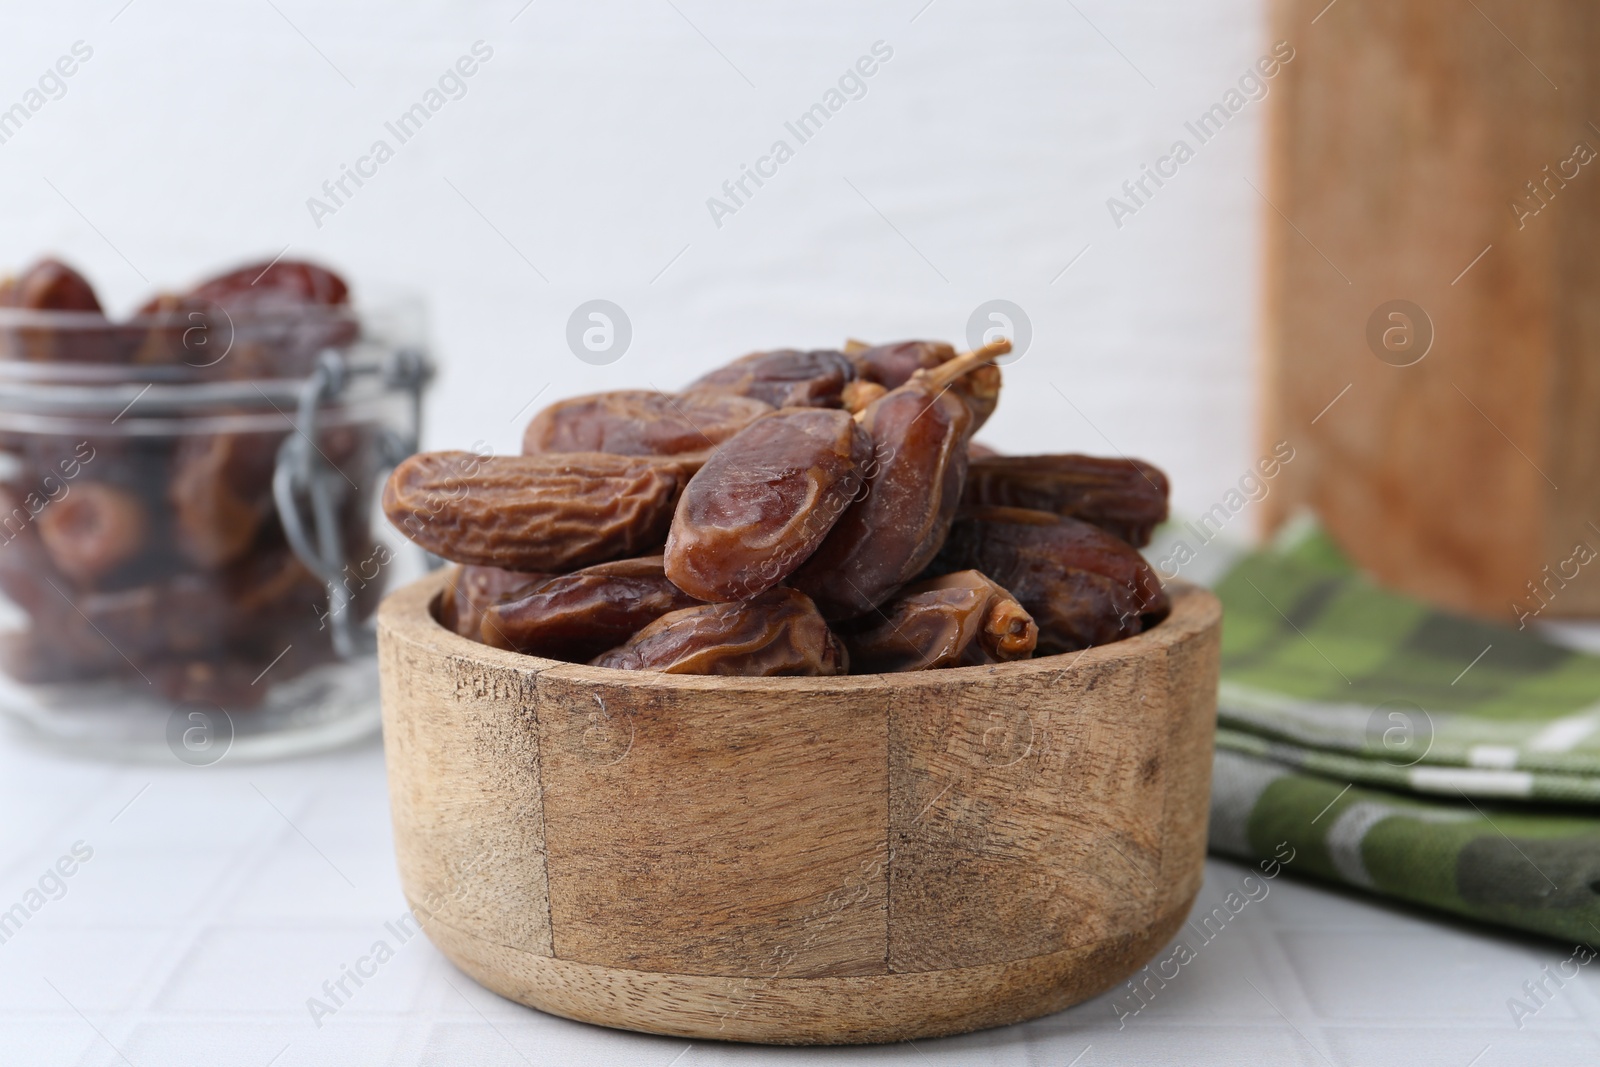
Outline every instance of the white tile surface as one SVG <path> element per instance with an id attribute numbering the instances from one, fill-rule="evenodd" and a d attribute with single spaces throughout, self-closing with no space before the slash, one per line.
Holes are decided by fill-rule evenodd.
<path id="1" fill-rule="evenodd" d="M 1509 1017 L 1504 1005 L 1507 998 L 1519 995 L 1522 981 L 1540 978 L 1540 967 L 1565 959 L 1566 953 L 1555 954 L 1544 944 L 1531 942 L 1526 946 L 1463 938 L 1441 938 L 1426 928 L 1401 932 L 1348 930 L 1339 932 L 1282 930 L 1277 935 L 1313 1010 L 1324 1019 L 1401 1022 L 1412 1019 L 1419 989 L 1426 991 L 1435 1003 L 1429 1014 L 1434 1019 L 1469 1023 L 1497 1013 Z M 1559 993 L 1540 1014 L 1576 1020 L 1588 1015 Z"/>
<path id="2" fill-rule="evenodd" d="M 15 900 L 76 840 L 92 841 L 95 852 L 54 899 L 0 948 L 0 1064 L 42 1067 L 189 1065 L 401 1065 L 681 1067 L 754 1063 L 1025 1067 L 1282 1064 L 1347 1067 L 1493 1067 L 1600 1063 L 1600 973 L 1569 982 L 1518 1030 L 1505 1001 L 1571 953 L 1559 944 L 1475 930 L 1280 877 L 1133 1016 L 1118 1020 L 1125 988 L 1032 1024 L 915 1045 L 825 1051 L 708 1045 L 607 1030 L 546 1016 L 491 995 L 455 969 L 421 936 L 400 945 L 385 925 L 405 911 L 393 863 L 382 758 L 376 746 L 285 765 L 122 768 L 69 762 L 0 740 L 0 796 L 28 799 L 0 845 L 0 903 Z M 397 946 L 394 956 L 317 1026 L 305 1004 L 381 938 Z M 1246 869 L 1226 861 L 1210 862 L 1202 910 L 1237 885 Z"/>

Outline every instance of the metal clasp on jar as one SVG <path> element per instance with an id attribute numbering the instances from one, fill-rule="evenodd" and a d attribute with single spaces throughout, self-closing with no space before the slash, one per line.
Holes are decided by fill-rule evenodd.
<path id="1" fill-rule="evenodd" d="M 358 625 L 350 608 L 353 596 L 345 577 L 347 562 L 338 519 L 345 497 L 355 489 L 316 445 L 320 412 L 346 392 L 354 378 L 378 373 L 386 389 L 409 394 L 409 425 L 403 430 L 383 427 L 378 442 L 384 469 L 391 469 L 417 450 L 420 437 L 423 393 L 435 370 L 423 352 L 413 348 L 398 348 L 381 365 L 352 367 L 338 351 L 329 348 L 319 355 L 316 366 L 298 390 L 295 432 L 285 437 L 277 454 L 272 493 L 288 542 L 302 563 L 325 584 L 328 594 L 328 618 L 334 650 L 343 659 L 352 659 L 372 652 L 375 642 L 373 634 Z M 429 556 L 429 567 L 436 567 L 439 561 Z"/>

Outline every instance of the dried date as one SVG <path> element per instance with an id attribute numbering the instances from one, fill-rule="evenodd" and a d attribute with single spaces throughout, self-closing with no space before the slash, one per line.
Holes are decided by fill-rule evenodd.
<path id="1" fill-rule="evenodd" d="M 856 617 L 888 599 L 904 584 L 919 575 L 940 549 L 954 516 L 966 474 L 965 442 L 972 415 L 961 399 L 942 386 L 914 378 L 868 407 L 861 424 L 873 442 L 873 455 L 865 470 L 866 484 L 814 552 L 794 574 L 790 583 L 811 597 L 827 619 L 838 620 Z"/>
<path id="2" fill-rule="evenodd" d="M 951 345 L 940 342 L 912 340 L 860 348 L 849 355 L 860 378 L 881 385 L 890 390 L 906 384 L 917 370 L 930 370 L 954 358 L 957 353 Z"/>
<path id="3" fill-rule="evenodd" d="M 102 313 L 102 308 L 90 283 L 70 266 L 50 257 L 37 262 L 16 278 L 0 283 L 0 306 L 40 310 Z"/>
<path id="4" fill-rule="evenodd" d="M 43 615 L 54 609 L 67 607 L 63 599 L 68 583 L 52 562 L 41 541 L 36 520 L 41 513 L 52 504 L 52 499 L 26 491 L 13 484 L 0 483 L 0 592 L 29 615 Z"/>
<path id="5" fill-rule="evenodd" d="M 700 604 L 667 580 L 661 556 L 602 563 L 567 575 L 549 577 L 512 596 L 503 597 L 483 612 L 478 639 L 492 646 L 555 659 L 583 662 L 619 645 L 663 615 Z"/>
<path id="6" fill-rule="evenodd" d="M 549 579 L 553 575 L 504 570 L 496 567 L 476 566 L 459 566 L 451 568 L 439 605 L 439 623 L 461 636 L 482 642 L 481 629 L 485 612 L 495 605 L 520 595 Z"/>
<path id="7" fill-rule="evenodd" d="M 1129 637 L 1157 623 L 1169 612 L 1168 600 L 1154 571 L 1138 552 L 1118 537 L 1081 520 L 1028 509 L 983 507 L 960 516 L 944 546 L 929 572 L 936 575 L 969 568 L 978 569 L 1012 593 L 1039 627 L 1038 654 L 1068 652 Z"/>
<path id="8" fill-rule="evenodd" d="M 189 574 L 119 590 L 76 592 L 69 603 L 65 589 L 50 592 L 55 599 L 32 612 L 31 638 L 36 647 L 48 649 L 48 662 L 67 664 L 85 677 L 113 669 L 132 669 L 168 652 L 189 655 L 211 655 L 225 648 L 224 626 L 227 620 L 227 603 L 217 588 L 203 576 Z"/>
<path id="9" fill-rule="evenodd" d="M 35 362 L 116 362 L 121 354 L 123 339 L 118 328 L 107 320 L 91 284 L 70 266 L 51 258 L 41 259 L 17 277 L 0 282 L 0 306 L 54 314 L 23 321 L 0 332 L 0 357 Z"/>
<path id="10" fill-rule="evenodd" d="M 1153 465 L 1134 459 L 1110 459 L 1071 454 L 1054 455 L 972 457 L 963 501 L 967 507 L 994 506 L 1029 508 L 1077 518 L 1103 528 L 1138 548 L 1147 545 L 1154 527 L 1168 518 L 1168 478 Z"/>
<path id="11" fill-rule="evenodd" d="M 245 314 L 231 313 L 231 320 L 225 324 L 229 332 L 219 338 L 225 343 L 232 338 L 232 348 L 225 358 L 213 348 L 184 361 L 192 365 L 215 367 L 211 374 L 236 379 L 258 376 L 305 376 L 311 372 L 322 353 L 330 349 L 343 350 L 360 338 L 360 328 L 356 315 L 346 306 L 309 305 L 302 308 L 261 306 Z"/>
<path id="12" fill-rule="evenodd" d="M 972 411 L 951 387 L 1010 348 L 1004 340 L 949 360 L 932 370 L 922 369 L 857 416 L 873 443 L 872 460 L 865 471 L 866 485 L 816 550 L 794 574 L 792 584 L 812 597 L 826 618 L 837 621 L 857 617 L 886 600 L 927 566 L 940 549 L 956 512 L 965 478 Z"/>
<path id="13" fill-rule="evenodd" d="M 710 392 L 731 394 L 759 399 L 774 407 L 840 407 L 843 388 L 856 377 L 855 364 L 841 352 L 830 350 L 804 350 L 785 349 L 750 354 L 697 379 L 684 392 Z"/>
<path id="14" fill-rule="evenodd" d="M 334 653 L 329 634 L 334 611 L 358 621 L 373 611 L 383 588 L 382 575 L 371 567 L 388 556 L 386 546 L 368 544 L 351 552 L 351 559 L 362 561 L 346 566 L 342 583 L 349 600 L 331 603 L 328 586 L 307 568 L 286 545 L 255 549 L 243 560 L 215 574 L 214 581 L 224 606 L 223 629 L 229 655 L 256 664 L 257 675 L 272 662 L 271 680 L 281 681 L 326 661 Z"/>
<path id="15" fill-rule="evenodd" d="M 150 519 L 145 503 L 139 495 L 107 482 L 81 481 L 71 487 L 69 494 L 42 510 L 36 521 L 43 546 L 58 569 L 74 581 L 87 585 L 108 575 L 140 554 L 147 546 L 150 529 Z"/>
<path id="16" fill-rule="evenodd" d="M 910 585 L 877 613 L 840 632 L 856 671 L 884 673 L 988 664 L 1028 658 L 1037 644 L 1038 628 L 1029 614 L 1010 593 L 976 570 L 966 570 Z"/>
<path id="17" fill-rule="evenodd" d="M 218 575 L 218 582 L 230 608 L 227 621 L 229 639 L 237 643 L 249 643 L 304 629 L 313 624 L 322 629 L 320 619 L 328 599 L 327 586 L 286 546 L 278 546 L 270 550 L 256 551 Z"/>
<path id="18" fill-rule="evenodd" d="M 383 508 L 391 523 L 415 543 L 453 562 L 528 571 L 558 572 L 656 549 L 665 538 L 684 479 L 683 467 L 667 459 L 590 453 L 489 457 L 463 452 L 439 452 L 413 455 L 393 471 L 383 493 Z"/>
<path id="19" fill-rule="evenodd" d="M 957 357 L 956 349 L 942 342 L 912 340 L 874 346 L 853 343 L 849 355 L 861 380 L 892 390 L 904 385 L 919 371 L 932 371 Z M 968 433 L 975 433 L 988 419 L 997 407 L 1001 385 L 1001 368 L 991 363 L 973 369 L 952 382 L 949 388 L 967 403 L 974 416 Z"/>
<path id="20" fill-rule="evenodd" d="M 309 262 L 290 260 L 277 260 L 269 263 L 254 263 L 223 273 L 195 286 L 187 295 L 201 302 L 212 302 L 231 310 L 259 310 L 269 308 L 297 309 L 312 306 L 332 307 L 349 305 L 348 284 L 336 273 Z"/>
<path id="21" fill-rule="evenodd" d="M 281 435 L 245 434 L 222 434 L 189 436 L 179 441 L 173 463 L 173 473 L 166 495 L 172 507 L 171 518 L 177 547 L 184 556 L 201 568 L 212 569 L 235 561 L 249 551 L 264 523 L 274 514 L 271 484 L 275 465 L 276 445 Z"/>
<path id="22" fill-rule="evenodd" d="M 360 332 L 350 306 L 348 286 L 338 274 L 306 261 L 281 260 L 247 265 L 208 279 L 182 294 L 158 294 L 139 309 L 135 321 L 144 331 L 131 358 L 138 363 L 183 363 L 217 377 L 238 378 L 305 374 L 323 349 L 347 346 Z"/>
<path id="23" fill-rule="evenodd" d="M 654 391 L 634 390 L 602 393 L 560 401 L 544 409 L 530 421 L 523 436 L 523 453 L 598 452 L 629 455 L 677 455 L 711 450 L 772 408 L 768 403 L 750 397 L 710 392 L 674 396 Z"/>
<path id="24" fill-rule="evenodd" d="M 95 653 L 105 654 L 101 646 L 110 645 L 113 653 L 139 662 L 160 654 L 207 655 L 223 648 L 229 606 L 222 592 L 213 581 L 204 575 L 182 574 L 163 582 L 104 592 L 89 592 L 74 599 L 82 620 L 65 617 L 71 632 L 63 635 L 64 643 L 75 649 L 80 659 L 93 660 Z"/>
<path id="25" fill-rule="evenodd" d="M 622 645 L 593 659 L 593 665 L 628 670 L 651 670 L 667 673 L 742 676 L 826 676 L 848 672 L 848 653 L 839 638 L 832 633 L 809 599 L 793 589 L 778 587 L 743 602 L 705 604 L 668 613 L 655 620 Z"/>
<path id="26" fill-rule="evenodd" d="M 766 591 L 789 575 L 817 548 L 862 485 L 860 471 L 871 450 L 870 439 L 850 415 L 842 410 L 798 408 L 765 414 L 727 441 L 689 481 L 672 522 L 665 552 L 665 573 L 679 588 L 702 600 L 714 602 L 741 600 Z"/>

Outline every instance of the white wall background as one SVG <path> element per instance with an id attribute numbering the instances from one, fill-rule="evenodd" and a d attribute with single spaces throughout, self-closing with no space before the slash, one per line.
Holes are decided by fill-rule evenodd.
<path id="1" fill-rule="evenodd" d="M 0 41 L 0 109 L 16 101 L 79 39 L 94 55 L 0 150 L 0 264 L 13 269 L 51 250 L 81 265 L 116 311 L 246 257 L 311 256 L 343 270 L 359 290 L 402 284 L 426 295 L 442 374 L 431 403 L 430 445 L 459 447 L 479 438 L 514 451 L 527 402 L 648 381 L 666 389 L 748 349 L 930 336 L 959 341 L 971 310 L 992 297 L 1016 301 L 1033 320 L 1033 347 L 1008 370 L 1008 395 L 985 438 L 1006 450 L 1128 451 L 1169 469 L 1179 508 L 1198 512 L 1217 500 L 1254 458 L 1253 378 L 1261 203 L 1257 195 L 1263 105 L 1253 103 L 1119 231 L 1104 203 L 1268 50 L 1261 0 L 1182 2 L 916 0 L 740 4 L 716 0 L 601 2 L 483 0 L 398 4 L 308 0 L 68 0 L 47 5 L 6 2 Z M 844 109 L 719 230 L 704 204 L 881 39 L 895 54 Z M 493 48 L 493 59 L 335 215 L 315 226 L 305 202 L 385 131 L 477 39 Z M 564 324 L 577 304 L 600 296 L 622 305 L 633 322 L 633 345 L 619 363 L 590 367 L 567 351 Z"/>

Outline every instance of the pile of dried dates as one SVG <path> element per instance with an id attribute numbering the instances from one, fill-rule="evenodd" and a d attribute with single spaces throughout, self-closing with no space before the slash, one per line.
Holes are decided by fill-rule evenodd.
<path id="1" fill-rule="evenodd" d="M 382 499 L 390 521 L 420 546 L 456 564 L 438 608 L 440 623 L 466 637 L 515 652 L 622 669 L 751 676 L 892 672 L 995 663 L 1081 649 L 1137 634 L 1164 618 L 1169 608 L 1161 583 L 1137 550 L 1167 514 L 1168 480 L 1148 463 L 1070 455 L 1003 457 L 971 441 L 999 399 L 1002 341 L 959 356 L 949 345 L 923 341 L 816 351 L 778 350 L 745 356 L 670 395 L 654 391 L 610 392 L 558 402 L 536 415 L 525 431 L 522 455 L 498 457 L 456 452 L 416 454 L 393 472 Z"/>
<path id="2" fill-rule="evenodd" d="M 360 333 L 345 281 L 333 272 L 313 264 L 284 259 L 248 265 L 214 277 L 180 293 L 158 293 L 123 321 L 107 317 L 92 286 L 78 271 L 57 260 L 44 258 L 17 276 L 0 278 L 0 308 L 13 309 L 0 333 L 0 360 L 46 363 L 182 367 L 189 378 L 239 379 L 305 376 L 322 350 L 348 344 Z M 50 313 L 31 317 L 24 312 Z"/>
<path id="3" fill-rule="evenodd" d="M 239 412 L 226 403 L 150 427 L 138 402 L 119 421 L 107 415 L 75 420 L 83 432 L 33 428 L 12 415 L 0 416 L 0 591 L 29 618 L 30 628 L 0 633 L 0 668 L 22 683 L 122 681 L 177 701 L 208 701 L 236 710 L 259 704 L 271 685 L 333 659 L 325 585 L 291 551 L 273 504 L 272 481 L 279 445 L 292 430 L 288 419 L 264 412 L 275 429 L 226 430 Z M 0 359 L 47 364 L 96 364 L 84 370 L 136 366 L 154 383 L 302 377 L 325 347 L 350 343 L 359 332 L 344 280 L 319 266 L 287 260 L 249 266 L 210 279 L 183 293 L 158 295 L 126 321 L 109 318 L 87 280 L 60 261 L 44 260 L 0 287 Z M 381 467 L 376 426 L 331 422 L 315 443 L 329 461 L 371 490 L 349 492 L 335 505 L 346 559 L 369 562 L 379 550 L 370 527 L 373 484 Z M 361 582 L 352 612 L 369 612 L 381 588 Z"/>

